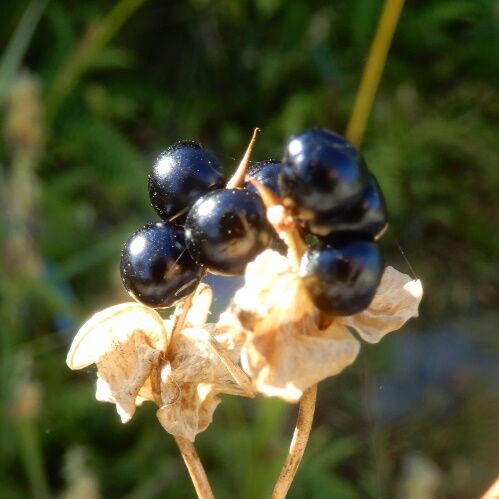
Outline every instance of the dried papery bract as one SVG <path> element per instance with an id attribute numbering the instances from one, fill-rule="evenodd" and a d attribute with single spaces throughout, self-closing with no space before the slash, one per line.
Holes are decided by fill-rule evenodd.
<path id="1" fill-rule="evenodd" d="M 208 286 L 200 285 L 183 320 L 183 324 L 176 336 L 172 338 L 172 330 L 178 323 L 174 318 L 164 321 L 156 311 L 137 303 L 127 303 L 108 308 L 94 315 L 80 330 L 76 336 L 67 357 L 67 364 L 72 369 L 80 369 L 95 363 L 97 367 L 97 400 L 116 403 L 116 409 L 124 423 L 130 420 L 138 406 L 147 400 L 153 401 L 159 406 L 158 418 L 165 429 L 174 435 L 193 441 L 196 435 L 207 427 L 211 421 L 214 410 L 220 401 L 218 394 L 225 393 L 243 396 L 253 396 L 246 375 L 233 362 L 230 356 L 216 340 L 216 327 L 212 324 L 205 324 L 211 303 L 212 293 Z"/>
<path id="2" fill-rule="evenodd" d="M 423 290 L 421 280 L 413 279 L 409 276 L 398 271 L 389 265 L 383 273 L 382 279 L 373 300 L 367 309 L 355 315 L 342 318 L 344 324 L 357 330 L 362 339 L 370 343 L 377 343 L 388 333 L 400 329 L 406 321 L 418 315 L 418 307 L 423 295 Z"/>
<path id="3" fill-rule="evenodd" d="M 72 369 L 81 369 L 95 363 L 98 371 L 97 392 L 96 396 L 98 400 L 114 403 L 123 423 L 131 419 L 136 409 L 139 392 L 149 378 L 154 367 L 158 365 L 162 351 L 166 349 L 168 335 L 164 327 L 163 321 L 157 312 L 137 303 L 124 303 L 104 310 L 96 314 L 84 324 L 74 339 L 67 357 L 67 365 Z"/>
<path id="4" fill-rule="evenodd" d="M 271 250 L 267 250 L 248 265 L 243 288 L 237 291 L 227 313 L 221 317 L 220 329 L 231 329 L 240 342 L 242 366 L 252 379 L 256 389 L 266 396 L 277 396 L 288 402 L 297 402 L 305 390 L 329 376 L 337 374 L 354 361 L 360 349 L 360 344 L 349 331 L 348 327 L 355 328 L 363 339 L 374 343 L 389 332 L 399 328 L 410 318 L 416 316 L 422 293 L 421 283 L 389 267 L 385 271 L 378 290 L 370 307 L 357 315 L 333 318 L 325 329 L 320 327 L 320 313 L 311 301 L 299 276 L 294 272 L 288 259 Z"/>

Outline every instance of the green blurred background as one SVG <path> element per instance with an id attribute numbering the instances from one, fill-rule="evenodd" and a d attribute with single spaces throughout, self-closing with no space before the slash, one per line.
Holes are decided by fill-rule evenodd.
<path id="1" fill-rule="evenodd" d="M 122 426 L 112 406 L 94 401 L 94 370 L 71 373 L 64 363 L 68 345 L 79 325 L 95 311 L 127 299 L 118 277 L 120 245 L 136 227 L 155 217 L 147 199 L 146 176 L 152 160 L 161 149 L 180 139 L 197 139 L 216 152 L 229 171 L 237 164 L 254 126 L 263 128 L 252 159 L 279 158 L 286 137 L 307 127 L 320 125 L 344 132 L 382 5 L 381 0 L 192 0 L 188 1 L 106 0 L 1 0 L 0 33 L 0 228 L 1 240 L 0 297 L 0 337 L 1 345 L 0 498 L 119 498 L 194 497 L 194 492 L 172 438 L 157 424 L 152 404 L 142 407 L 129 425 Z M 495 0 L 412 0 L 406 2 L 363 143 L 363 153 L 386 194 L 392 224 L 383 241 L 387 263 L 411 274 L 399 246 L 426 287 L 420 318 L 375 346 L 365 345 L 355 365 L 321 385 L 314 433 L 289 498 L 476 498 L 499 473 L 499 336 L 498 332 L 499 180 L 499 3 Z M 218 498 L 256 499 L 268 495 L 285 455 L 296 410 L 275 399 L 248 401 L 225 397 L 209 430 L 197 437 L 197 445 Z"/>

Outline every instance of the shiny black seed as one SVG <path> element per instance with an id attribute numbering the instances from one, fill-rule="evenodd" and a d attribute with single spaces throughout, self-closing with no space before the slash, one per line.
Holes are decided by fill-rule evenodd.
<path id="1" fill-rule="evenodd" d="M 272 229 L 267 222 L 265 210 L 258 195 L 243 189 L 221 189 L 210 192 L 198 200 L 189 212 L 185 225 L 187 248 L 196 262 L 205 266 L 213 273 L 225 275 L 236 275 L 244 273 L 247 263 L 254 259 L 258 254 L 269 246 L 272 236 Z"/>
<path id="2" fill-rule="evenodd" d="M 340 233 L 358 233 L 358 239 L 374 240 L 380 236 L 386 227 L 387 223 L 387 216 L 386 207 L 383 195 L 379 186 L 374 176 L 369 173 L 368 178 L 367 188 L 362 198 L 354 206 L 342 213 L 335 216 L 326 217 L 315 217 L 307 223 L 308 230 L 315 235 L 324 236 L 324 240 L 328 242 L 338 241 L 340 237 Z"/>
<path id="3" fill-rule="evenodd" d="M 185 237 L 183 228 L 168 222 L 162 223 L 148 223 L 135 232 L 124 245 L 121 256 L 120 271 L 123 283 L 129 294 L 138 301 L 148 306 L 156 308 L 162 308 L 170 306 L 194 290 L 201 275 L 201 267 L 193 261 L 185 245 Z"/>
<path id="4" fill-rule="evenodd" d="M 336 215 L 351 207 L 360 200 L 367 187 L 367 171 L 361 156 L 358 151 L 340 136 L 329 131 L 320 129 L 314 129 L 305 131 L 290 139 L 286 147 L 279 176 L 279 187 L 284 198 L 285 204 L 295 209 L 299 218 L 306 221 L 319 217 L 327 217 Z"/>
<path id="5" fill-rule="evenodd" d="M 151 204 L 160 217 L 165 221 L 180 220 L 187 212 L 197 199 L 212 189 L 223 187 L 226 181 L 222 173 L 222 168 L 218 160 L 213 153 L 205 149 L 197 142 L 183 141 L 170 146 L 158 156 L 149 175 L 148 184 Z"/>
<path id="6" fill-rule="evenodd" d="M 371 302 L 378 286 L 382 275 L 382 261 L 375 243 L 369 242 L 354 242 L 347 244 L 332 246 L 320 243 L 306 251 L 302 258 L 300 270 L 300 274 L 307 289 L 315 305 L 324 312 L 340 316 L 356 314 L 367 308 Z"/>
<path id="7" fill-rule="evenodd" d="M 256 163 L 248 170 L 248 176 L 254 179 L 280 197 L 280 191 L 278 183 L 278 176 L 281 169 L 281 162 L 277 160 L 269 160 Z M 256 188 L 250 183 L 246 181 L 245 188 L 253 192 L 258 193 Z"/>

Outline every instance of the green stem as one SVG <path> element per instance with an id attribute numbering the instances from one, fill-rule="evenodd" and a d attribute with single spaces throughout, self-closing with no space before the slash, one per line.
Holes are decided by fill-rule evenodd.
<path id="1" fill-rule="evenodd" d="M 351 143 L 357 146 L 361 144 L 367 123 L 379 85 L 390 47 L 404 4 L 404 0 L 385 0 L 385 4 L 375 34 L 364 69 L 360 85 L 356 97 L 352 113 L 347 127 L 346 136 Z"/>

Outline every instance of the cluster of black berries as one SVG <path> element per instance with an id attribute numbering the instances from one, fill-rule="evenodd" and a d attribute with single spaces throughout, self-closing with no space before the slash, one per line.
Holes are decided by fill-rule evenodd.
<path id="1" fill-rule="evenodd" d="M 219 161 L 211 152 L 194 142 L 180 142 L 165 150 L 156 160 L 149 175 L 149 192 L 152 205 L 163 221 L 147 224 L 135 232 L 125 244 L 121 258 L 121 276 L 126 289 L 138 301 L 155 308 L 167 307 L 192 292 L 205 270 L 219 275 L 238 275 L 243 273 L 247 264 L 272 243 L 274 231 L 267 221 L 265 208 L 254 186 L 248 182 L 238 188 L 227 188 Z M 325 130 L 316 129 L 303 132 L 289 140 L 282 161 L 267 161 L 254 164 L 247 174 L 283 199 L 283 203 L 295 216 L 305 234 L 309 233 L 319 239 L 303 256 L 300 274 L 314 302 L 321 310 L 338 315 L 347 315 L 359 312 L 368 306 L 378 286 L 382 271 L 380 255 L 374 242 L 386 226 L 386 212 L 383 198 L 375 178 L 369 173 L 359 152 L 340 136 Z"/>
<path id="2" fill-rule="evenodd" d="M 325 312 L 337 315 L 351 315 L 362 311 L 370 304 L 380 281 L 383 269 L 382 262 L 375 240 L 380 237 L 386 226 L 387 221 L 384 199 L 376 179 L 368 170 L 360 153 L 342 137 L 329 131 L 316 129 L 306 131 L 290 139 L 286 147 L 279 178 L 280 195 L 284 198 L 284 204 L 292 210 L 308 232 L 320 241 L 307 249 L 301 260 L 300 274 L 316 306 Z"/>
<path id="3" fill-rule="evenodd" d="M 221 275 L 235 275 L 242 274 L 247 263 L 268 247 L 272 239 L 272 228 L 267 222 L 265 209 L 258 195 L 243 188 L 225 188 L 226 182 L 220 163 L 214 155 L 197 143 L 183 141 L 169 147 L 156 160 L 149 175 L 149 191 L 151 203 L 163 222 L 146 224 L 132 235 L 123 248 L 120 269 L 123 282 L 128 292 L 139 301 L 151 307 L 161 308 L 170 306 L 193 291 L 204 270 Z"/>

